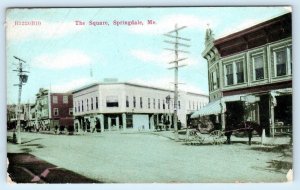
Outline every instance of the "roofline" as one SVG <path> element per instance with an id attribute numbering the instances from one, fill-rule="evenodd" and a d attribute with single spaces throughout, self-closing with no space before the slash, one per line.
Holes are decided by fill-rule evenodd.
<path id="1" fill-rule="evenodd" d="M 85 90 L 95 86 L 106 85 L 125 85 L 138 87 L 151 89 L 164 91 L 167 92 L 174 92 L 174 90 L 171 90 L 163 88 L 151 86 L 149 86 L 141 84 L 134 83 L 128 82 L 98 82 L 100 83 L 95 83 L 84 86 L 73 91 L 72 90 L 72 94 L 74 94 L 83 90 Z M 184 91 L 185 92 L 189 94 L 198 95 L 208 97 L 208 95 L 203 94 L 194 92 Z"/>
<path id="2" fill-rule="evenodd" d="M 291 15 L 291 12 L 289 12 L 284 14 L 283 14 L 279 16 L 273 17 L 275 18 L 269 19 L 267 20 L 249 27 L 239 31 L 232 33 L 228 35 L 215 40 L 214 39 L 214 44 L 215 46 L 225 42 L 244 35 L 249 33 L 254 32 L 269 25 L 273 24 L 277 22 L 282 18 L 287 17 L 285 16 Z"/>

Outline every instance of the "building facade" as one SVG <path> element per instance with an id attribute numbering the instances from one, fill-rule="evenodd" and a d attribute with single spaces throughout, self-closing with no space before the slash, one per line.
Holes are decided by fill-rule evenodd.
<path id="1" fill-rule="evenodd" d="M 249 120 L 258 122 L 265 129 L 267 135 L 273 135 L 283 132 L 291 132 L 292 124 L 292 32 L 291 12 L 272 19 L 243 30 L 215 40 L 212 33 L 211 29 L 207 29 L 205 43 L 206 48 L 201 55 L 207 60 L 208 66 L 209 96 L 210 103 L 201 111 L 195 113 L 192 117 L 198 117 L 204 115 L 214 114 L 219 117 L 223 128 L 233 120 L 238 120 L 242 121 Z"/>
<path id="2" fill-rule="evenodd" d="M 174 101 L 173 96 L 174 92 L 169 90 L 130 83 L 110 82 L 112 83 L 95 83 L 73 91 L 74 119 L 75 131 L 86 131 L 90 132 L 97 131 L 106 131 L 131 129 L 136 130 L 153 130 L 158 127 L 163 128 L 172 128 L 173 124 L 173 119 Z M 186 126 L 187 115 L 198 109 L 205 106 L 208 101 L 208 97 L 205 95 L 186 92 L 180 92 L 180 97 L 178 103 L 178 117 L 181 123 L 182 127 Z"/>
<path id="3" fill-rule="evenodd" d="M 74 127 L 73 126 L 73 99 L 71 93 L 57 93 L 49 92 L 49 90 L 41 88 L 36 95 L 36 101 L 34 106 L 31 110 L 31 119 L 32 117 L 31 123 L 32 127 L 39 131 L 40 130 L 49 130 L 47 131 L 53 130 L 57 131 L 58 130 L 63 130 L 67 129 L 68 131 L 72 131 Z"/>

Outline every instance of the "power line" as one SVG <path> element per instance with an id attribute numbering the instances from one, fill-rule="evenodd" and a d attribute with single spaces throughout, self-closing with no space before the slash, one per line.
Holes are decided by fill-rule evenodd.
<path id="1" fill-rule="evenodd" d="M 187 66 L 185 65 L 179 65 L 179 62 L 188 59 L 186 58 L 180 58 L 180 60 L 178 54 L 179 52 L 184 53 L 190 53 L 187 51 L 178 49 L 179 46 L 184 47 L 190 47 L 190 45 L 185 43 L 185 41 L 191 41 L 190 39 L 181 37 L 179 35 L 179 30 L 186 28 L 186 26 L 178 27 L 176 23 L 175 25 L 175 29 L 163 35 L 169 38 L 168 40 L 164 40 L 164 42 L 170 44 L 174 45 L 174 49 L 170 48 L 164 48 L 167 50 L 173 51 L 175 56 L 175 58 L 174 60 L 169 62 L 168 64 L 174 64 L 174 66 L 168 69 L 174 69 L 174 123 L 175 139 L 177 142 L 178 138 L 178 124 L 177 126 L 178 118 L 177 114 L 178 104 L 178 68 L 180 67 Z"/>

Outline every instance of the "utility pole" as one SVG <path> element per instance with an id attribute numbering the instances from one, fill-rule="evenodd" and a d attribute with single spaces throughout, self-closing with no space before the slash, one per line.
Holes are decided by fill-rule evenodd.
<path id="1" fill-rule="evenodd" d="M 21 100 L 22 86 L 26 83 L 28 79 L 28 75 L 25 73 L 29 73 L 29 72 L 24 70 L 23 67 L 26 62 L 23 60 L 15 56 L 13 57 L 19 61 L 19 63 L 17 69 L 12 71 L 16 71 L 18 76 L 19 76 L 19 83 L 14 85 L 14 86 L 18 86 L 19 90 L 18 93 L 18 97 L 17 114 L 17 133 L 16 135 L 14 130 L 14 137 L 15 135 L 17 139 L 16 143 L 19 144 L 21 144 Z"/>
<path id="2" fill-rule="evenodd" d="M 171 40 L 165 40 L 166 43 L 174 45 L 174 49 L 170 48 L 164 48 L 173 52 L 174 52 L 175 58 L 173 61 L 169 62 L 169 64 L 174 64 L 174 66 L 168 69 L 174 69 L 174 125 L 175 139 L 177 142 L 178 138 L 178 124 L 177 126 L 178 118 L 177 114 L 178 110 L 178 68 L 180 67 L 187 66 L 185 65 L 179 65 L 179 62 L 188 59 L 186 58 L 180 58 L 180 60 L 178 54 L 179 52 L 184 53 L 189 53 L 188 51 L 180 50 L 178 49 L 179 45 L 181 47 L 190 47 L 190 45 L 183 43 L 186 41 L 190 41 L 190 39 L 184 38 L 179 36 L 178 32 L 183 29 L 187 27 L 185 26 L 183 26 L 178 28 L 177 24 L 175 24 L 175 29 L 163 35 L 169 38 Z"/>

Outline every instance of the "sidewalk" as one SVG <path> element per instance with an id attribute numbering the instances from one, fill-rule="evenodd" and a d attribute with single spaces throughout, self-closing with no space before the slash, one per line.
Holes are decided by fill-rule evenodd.
<path id="1" fill-rule="evenodd" d="M 19 183 L 102 183 L 99 181 L 93 180 L 73 172 L 56 166 L 40 159 L 30 154 L 26 153 L 8 153 L 7 156 L 9 161 L 8 172 L 10 177 L 14 182 Z"/>

